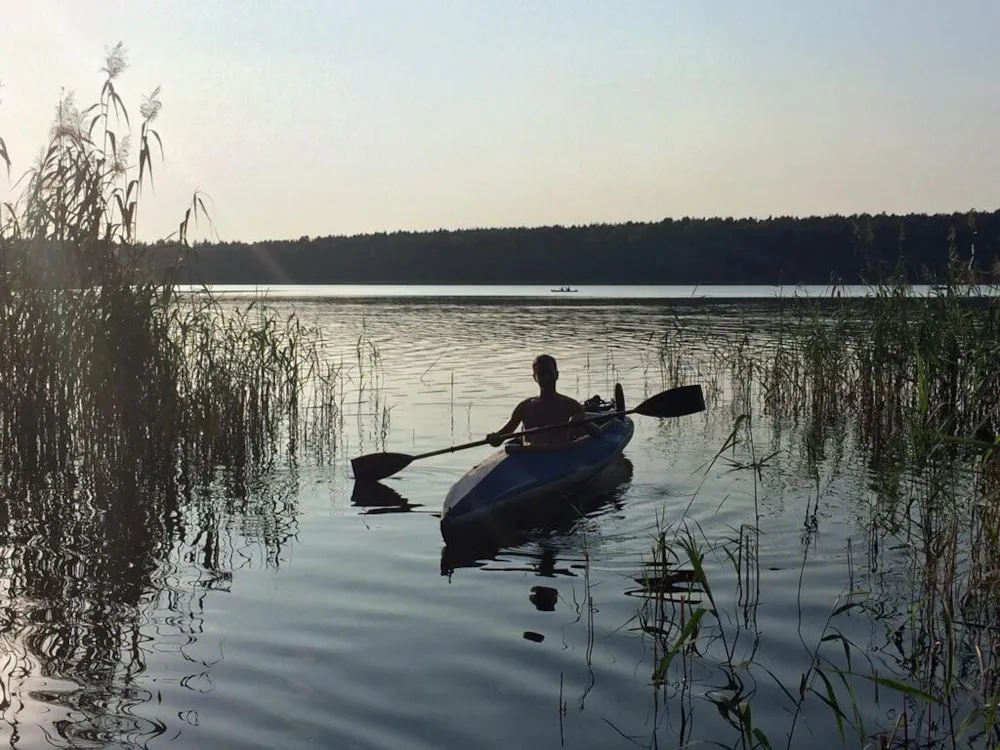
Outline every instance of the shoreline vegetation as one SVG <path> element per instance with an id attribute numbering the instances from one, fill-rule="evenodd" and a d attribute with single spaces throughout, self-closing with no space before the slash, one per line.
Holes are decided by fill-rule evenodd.
<path id="1" fill-rule="evenodd" d="M 974 291 L 967 266 L 954 256 L 939 297 L 912 300 L 899 278 L 883 280 L 874 299 L 861 308 L 855 300 L 839 299 L 837 309 L 801 308 L 787 315 L 777 338 L 764 342 L 745 335 L 735 340 L 691 341 L 681 326 L 663 338 L 659 358 L 672 383 L 703 382 L 709 395 L 727 390 L 733 430 L 705 471 L 720 466 L 748 475 L 755 514 L 727 536 L 709 535 L 680 508 L 665 509 L 641 572 L 645 595 L 637 626 L 653 643 L 653 689 L 679 695 L 685 714 L 694 710 L 689 674 L 711 670 L 721 673 L 720 688 L 703 695 L 734 730 L 729 746 L 747 748 L 794 747 L 824 717 L 843 746 L 883 748 L 996 747 L 1000 738 L 1000 308 L 965 304 Z M 759 506 L 767 482 L 797 464 L 813 486 L 802 498 L 800 592 L 819 532 L 818 514 L 830 487 L 820 478 L 841 471 L 859 471 L 870 478 L 852 510 L 864 540 L 855 551 L 848 543 L 844 593 L 829 607 L 815 640 L 802 640 L 802 662 L 794 680 L 780 679 L 757 654 L 762 641 L 755 610 L 761 595 L 759 540 L 770 531 Z M 784 726 L 758 724 L 750 707 L 755 692 L 775 687 L 789 719 Z M 888 651 L 850 640 L 848 619 L 858 614 L 871 620 L 875 642 L 893 644 Z M 681 379 L 686 351 L 698 344 L 717 353 Z M 887 583 L 878 571 L 888 565 L 896 583 Z M 797 437 L 787 446 L 779 437 L 794 430 Z M 720 588 L 719 580 L 735 584 L 733 592 Z M 855 572 L 854 556 L 869 563 Z M 681 745 L 699 736 L 682 732 Z"/>
<path id="2" fill-rule="evenodd" d="M 777 285 L 869 283 L 889 273 L 901 272 L 911 284 L 940 282 L 948 275 L 949 247 L 957 248 L 979 282 L 991 277 L 1000 256 L 1000 211 L 945 214 L 869 215 L 755 219 L 668 219 L 653 223 L 598 224 L 586 226 L 396 232 L 253 242 L 195 242 L 180 279 L 186 283 L 225 284 L 385 284 L 566 285 Z M 153 243 L 148 258 L 159 268 L 169 267 L 172 257 L 170 245 Z"/>
<path id="3" fill-rule="evenodd" d="M 67 476 L 105 486 L 121 484 L 157 488 L 164 499 L 215 479 L 222 468 L 242 475 L 313 448 L 328 452 L 338 378 L 336 367 L 319 358 L 317 332 L 257 301 L 239 308 L 222 304 L 212 295 L 186 295 L 178 281 L 189 249 L 188 230 L 198 222 L 209 221 L 201 195 L 195 193 L 174 234 L 159 246 L 169 261 L 153 273 L 146 248 L 136 243 L 139 221 L 164 146 L 155 127 L 162 105 L 158 88 L 142 99 L 137 113 L 128 109 L 118 89 L 127 66 L 125 49 L 119 44 L 106 52 L 99 98 L 91 107 L 79 108 L 72 93 L 59 100 L 47 145 L 21 180 L 20 199 L 0 206 L 0 476 L 6 485 L 23 487 Z M 9 170 L 10 156 L 0 142 L 0 159 Z"/>

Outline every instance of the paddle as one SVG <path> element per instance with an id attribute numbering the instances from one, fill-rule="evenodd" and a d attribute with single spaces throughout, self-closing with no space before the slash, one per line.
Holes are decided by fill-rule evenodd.
<path id="1" fill-rule="evenodd" d="M 632 409 L 599 414 L 574 421 L 580 423 L 603 419 L 610 415 L 622 416 L 632 414 L 661 418 L 679 417 L 702 411 L 706 408 L 701 385 L 689 385 L 666 390 L 644 401 Z M 351 463 L 356 481 L 374 481 L 385 478 L 401 470 L 416 460 L 489 444 L 488 438 L 416 455 L 397 453 L 374 453 L 353 458 Z M 571 422 L 528 429 L 505 436 L 508 439 L 565 427 Z"/>

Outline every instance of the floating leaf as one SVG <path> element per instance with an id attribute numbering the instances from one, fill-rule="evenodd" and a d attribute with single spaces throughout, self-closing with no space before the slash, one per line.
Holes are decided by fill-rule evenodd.
<path id="1" fill-rule="evenodd" d="M 691 615 L 691 617 L 685 625 L 677 640 L 668 653 L 663 656 L 654 674 L 654 679 L 661 679 L 666 673 L 673 659 L 679 651 L 687 643 L 694 632 L 698 629 L 700 621 L 705 613 L 705 609 L 699 608 Z"/>
<path id="2" fill-rule="evenodd" d="M 863 676 L 867 679 L 875 683 L 929 703 L 937 704 L 941 702 L 929 694 L 919 689 L 906 684 L 894 679 L 872 676 Z"/>
<path id="3" fill-rule="evenodd" d="M 771 750 L 772 746 L 767 737 L 759 728 L 754 728 L 752 731 L 754 736 L 763 747 L 767 748 L 767 750 Z"/>
<path id="4" fill-rule="evenodd" d="M 827 697 L 820 696 L 833 709 L 840 739 L 842 743 L 845 738 L 843 724 L 843 719 L 846 718 L 841 710 L 831 683 L 824 673 L 817 669 L 816 673 L 824 683 L 826 689 Z"/>

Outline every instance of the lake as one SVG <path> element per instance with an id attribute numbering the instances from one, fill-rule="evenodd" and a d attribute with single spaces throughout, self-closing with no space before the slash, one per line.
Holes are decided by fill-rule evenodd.
<path id="1" fill-rule="evenodd" d="M 328 360 L 339 364 L 341 408 L 335 453 L 327 463 L 276 467 L 246 493 L 213 492 L 190 500 L 172 543 L 139 561 L 123 542 L 119 559 L 108 560 L 106 581 L 81 580 L 78 565 L 87 548 L 50 548 L 8 523 L 0 571 L 6 593 L 0 613 L 0 735 L 15 747 L 284 748 L 606 748 L 711 743 L 741 747 L 741 732 L 719 713 L 720 695 L 752 707 L 753 722 L 777 747 L 795 727 L 791 746 L 841 747 L 833 711 L 812 694 L 797 714 L 790 698 L 832 622 L 886 677 L 897 673 L 892 636 L 904 612 L 906 550 L 888 548 L 872 530 L 873 479 L 845 430 L 755 418 L 749 442 L 724 450 L 742 409 L 738 386 L 718 364 L 719 341 L 777 336 L 786 321 L 752 301 L 772 297 L 772 288 L 720 291 L 718 305 L 655 304 L 666 293 L 650 287 L 617 297 L 607 290 L 587 290 L 559 305 L 511 289 L 462 292 L 354 289 L 271 289 L 269 303 L 321 331 Z M 705 383 L 707 410 L 670 421 L 635 416 L 635 434 L 622 460 L 595 486 L 582 515 L 526 534 L 510 546 L 470 554 L 443 544 L 437 517 L 450 484 L 494 449 L 484 446 L 414 462 L 373 493 L 358 493 L 348 470 L 350 457 L 374 451 L 424 452 L 481 438 L 504 423 L 518 400 L 534 393 L 530 360 L 543 351 L 558 358 L 561 391 L 582 400 L 622 384 L 629 406 L 673 384 Z M 702 546 L 722 628 L 706 628 L 704 648 L 675 663 L 664 682 L 652 681 L 661 651 L 639 625 L 649 613 L 642 577 L 658 529 L 690 529 Z M 857 679 L 857 703 L 869 728 L 887 727 L 902 702 Z M 847 594 L 859 590 L 885 606 L 833 616 Z M 736 536 L 747 558 L 736 573 L 720 544 Z M 681 617 L 705 594 L 682 591 L 672 604 Z M 661 359 L 663 340 L 684 341 L 681 354 Z M 64 511 L 67 526 L 94 509 L 75 507 Z M 736 465 L 769 456 L 760 473 Z M 234 300 L 255 290 L 230 289 Z M 832 661 L 845 653 L 834 641 Z"/>
<path id="2" fill-rule="evenodd" d="M 645 301 L 660 303 L 671 301 L 708 301 L 816 298 L 839 294 L 848 297 L 863 297 L 872 294 L 873 287 L 866 285 L 713 285 L 653 285 L 611 286 L 589 285 L 569 287 L 498 285 L 402 285 L 384 284 L 362 285 L 303 285 L 258 286 L 238 285 L 216 285 L 208 288 L 216 295 L 237 297 L 265 295 L 283 299 L 299 298 L 386 299 L 437 300 L 443 298 L 488 298 L 502 300 L 532 299 L 538 301 L 573 304 L 585 299 L 592 303 L 603 300 L 614 303 L 620 300 Z M 929 285 L 913 285 L 912 290 L 915 295 L 925 295 L 932 290 Z"/>

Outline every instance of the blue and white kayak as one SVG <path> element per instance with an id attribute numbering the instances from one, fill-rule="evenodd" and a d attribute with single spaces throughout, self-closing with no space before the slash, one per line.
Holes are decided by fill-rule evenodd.
<path id="1" fill-rule="evenodd" d="M 486 522 L 495 514 L 519 511 L 539 503 L 566 498 L 619 458 L 633 436 L 634 424 L 630 417 L 615 414 L 616 404 L 602 403 L 599 408 L 587 408 L 588 416 L 607 412 L 608 418 L 599 424 L 599 435 L 588 435 L 567 443 L 533 445 L 514 440 L 471 469 L 451 487 L 445 498 L 441 522 L 442 535 L 447 538 L 468 527 L 474 527 Z"/>

